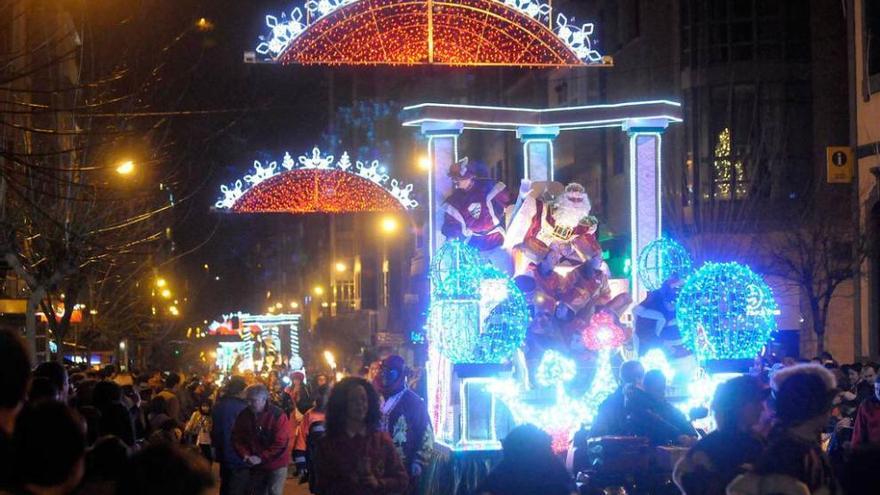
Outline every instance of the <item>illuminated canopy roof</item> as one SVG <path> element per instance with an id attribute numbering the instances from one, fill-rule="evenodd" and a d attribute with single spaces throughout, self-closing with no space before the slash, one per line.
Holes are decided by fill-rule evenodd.
<path id="1" fill-rule="evenodd" d="M 636 123 L 649 124 L 656 121 L 675 122 L 682 122 L 681 103 L 665 100 L 648 100 L 642 101 L 542 109 L 433 103 L 426 103 L 405 107 L 403 112 L 404 126 L 417 126 L 429 124 L 460 123 L 464 129 L 507 131 L 518 131 L 525 127 L 544 128 L 556 128 L 560 130 L 571 130 L 610 127 L 624 127 Z"/>
<path id="2" fill-rule="evenodd" d="M 461 66 L 496 66 L 553 67 L 609 64 L 593 46 L 590 36 L 593 31 L 593 24 L 574 25 L 574 21 L 559 13 L 551 25 L 552 12 L 550 5 L 539 0 L 310 0 L 301 8 L 294 8 L 290 15 L 266 16 L 266 24 L 272 31 L 262 38 L 255 51 L 263 61 L 287 64 L 369 65 L 406 65 L 427 64 Z"/>
<path id="3" fill-rule="evenodd" d="M 391 212 L 415 208 L 419 204 L 409 196 L 414 188 L 412 184 L 405 185 L 389 177 L 378 161 L 352 163 L 346 152 L 336 161 L 333 155 L 323 156 L 318 148 L 314 148 L 310 156 L 305 155 L 294 161 L 290 154 L 286 153 L 280 166 L 274 161 L 265 165 L 255 160 L 253 172 L 229 186 L 221 186 L 222 197 L 214 204 L 217 209 L 238 213 L 308 213 Z"/>

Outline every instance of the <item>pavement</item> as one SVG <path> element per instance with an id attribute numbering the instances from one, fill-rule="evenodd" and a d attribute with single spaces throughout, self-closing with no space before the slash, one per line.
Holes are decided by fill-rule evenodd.
<path id="1" fill-rule="evenodd" d="M 309 495 L 308 486 L 307 484 L 300 485 L 297 479 L 288 478 L 286 481 L 284 491 L 284 495 Z M 219 465 L 216 463 L 212 463 L 212 470 L 215 480 L 215 484 L 214 488 L 210 493 L 211 495 L 215 495 L 219 494 Z"/>

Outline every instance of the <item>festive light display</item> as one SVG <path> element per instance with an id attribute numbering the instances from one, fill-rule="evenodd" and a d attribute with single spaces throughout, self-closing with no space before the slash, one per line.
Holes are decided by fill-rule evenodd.
<path id="1" fill-rule="evenodd" d="M 535 377 L 538 384 L 542 386 L 549 386 L 560 385 L 569 381 L 575 377 L 576 371 L 576 365 L 573 360 L 552 349 L 545 352 L 536 371 Z"/>
<path id="2" fill-rule="evenodd" d="M 572 397 L 563 390 L 564 381 L 555 381 L 556 393 L 555 404 L 536 404 L 526 399 L 527 394 L 514 380 L 498 380 L 490 389 L 508 408 L 517 424 L 531 423 L 540 427 L 553 437 L 553 448 L 558 454 L 567 448 L 572 434 L 584 424 L 591 423 L 602 401 L 615 391 L 616 384 L 611 365 L 611 350 L 605 349 L 599 352 L 596 363 L 596 372 L 590 388 L 584 395 L 578 398 Z M 550 355 L 549 362 L 563 363 L 556 356 Z M 549 361 L 546 352 L 542 362 Z M 563 360 L 567 358 L 559 356 Z"/>
<path id="3" fill-rule="evenodd" d="M 431 269 L 432 297 L 428 318 L 429 342 L 453 363 L 498 363 L 506 359 L 523 344 L 529 317 L 527 303 L 521 292 L 507 275 L 481 260 L 475 248 L 457 240 L 448 240 L 435 254 Z"/>
<path id="4" fill-rule="evenodd" d="M 776 329 L 775 316 L 778 310 L 771 290 L 761 277 L 746 266 L 736 263 L 707 263 L 689 277 L 680 291 L 677 301 L 677 318 L 684 342 L 701 360 L 712 359 L 740 359 L 751 358 L 758 354 Z"/>
<path id="5" fill-rule="evenodd" d="M 638 256 L 638 275 L 648 291 L 659 290 L 665 281 L 675 276 L 683 280 L 692 272 L 692 261 L 690 255 L 685 248 L 671 239 L 661 238 L 647 244 Z"/>
<path id="6" fill-rule="evenodd" d="M 348 153 L 344 153 L 337 161 L 333 155 L 324 156 L 316 146 L 310 155 L 302 155 L 296 161 L 286 152 L 280 165 L 274 161 L 265 165 L 255 160 L 253 172 L 236 181 L 231 186 L 221 185 L 222 196 L 216 203 L 214 207 L 239 213 L 272 212 L 299 213 L 324 212 L 336 213 L 351 212 L 384 212 L 415 208 L 419 203 L 410 197 L 413 186 L 388 177 L 385 170 L 376 159 L 370 163 L 359 161 L 352 163 Z"/>
<path id="7" fill-rule="evenodd" d="M 623 329 L 616 323 L 614 315 L 606 311 L 599 311 L 592 316 L 590 323 L 582 332 L 582 338 L 585 346 L 591 350 L 606 350 L 620 347 L 626 341 L 627 336 Z"/>
<path id="8" fill-rule="evenodd" d="M 395 65 L 430 64 L 453 65 L 571 66 L 603 63 L 603 57 L 592 45 L 593 24 L 576 24 L 574 19 L 558 13 L 551 31 L 552 5 L 536 0 L 310 0 L 306 4 L 278 17 L 267 14 L 265 21 L 270 33 L 261 37 L 255 51 L 267 61 L 298 64 Z"/>
<path id="9" fill-rule="evenodd" d="M 714 172 L 714 197 L 721 200 L 742 199 L 748 194 L 748 184 L 745 180 L 745 172 L 742 160 L 732 160 L 731 134 L 729 128 L 724 128 L 719 134 L 717 143 L 714 152 L 715 159 L 713 164 Z"/>
<path id="10" fill-rule="evenodd" d="M 649 351 L 639 359 L 646 371 L 657 370 L 661 371 L 668 381 L 672 381 L 676 374 L 675 369 L 670 365 L 664 352 L 664 351 L 658 348 L 654 348 Z"/>

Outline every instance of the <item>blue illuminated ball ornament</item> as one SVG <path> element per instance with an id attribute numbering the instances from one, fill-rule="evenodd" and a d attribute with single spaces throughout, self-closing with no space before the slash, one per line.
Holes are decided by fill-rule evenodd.
<path id="1" fill-rule="evenodd" d="M 707 263 L 689 277 L 683 285 L 677 299 L 676 316 L 685 345 L 697 354 L 701 360 L 714 359 L 743 359 L 752 358 L 760 352 L 776 328 L 775 316 L 779 312 L 771 290 L 761 277 L 746 266 L 738 263 Z"/>
<path id="2" fill-rule="evenodd" d="M 674 276 L 684 280 L 692 271 L 692 260 L 687 250 L 677 242 L 670 239 L 660 238 L 649 243 L 640 253 L 638 259 L 638 275 L 647 290 L 651 291 L 660 289 L 665 281 Z"/>
<path id="3" fill-rule="evenodd" d="M 511 356 L 524 342 L 529 319 L 528 306 L 522 293 L 509 277 L 482 260 L 475 248 L 457 240 L 448 240 L 435 254 L 431 269 L 432 295 L 428 318 L 428 340 L 438 351 L 453 363 L 499 363 Z"/>

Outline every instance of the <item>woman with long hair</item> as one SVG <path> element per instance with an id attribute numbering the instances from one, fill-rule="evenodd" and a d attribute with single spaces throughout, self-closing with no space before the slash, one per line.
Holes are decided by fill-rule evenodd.
<path id="1" fill-rule="evenodd" d="M 363 378 L 349 377 L 339 382 L 331 391 L 326 410 L 326 435 L 319 444 L 315 461 L 317 469 L 317 493 L 321 495 L 375 495 L 387 493 L 400 493 L 407 489 L 408 477 L 397 452 L 388 434 L 378 430 L 381 416 L 378 395 L 370 383 Z"/>

